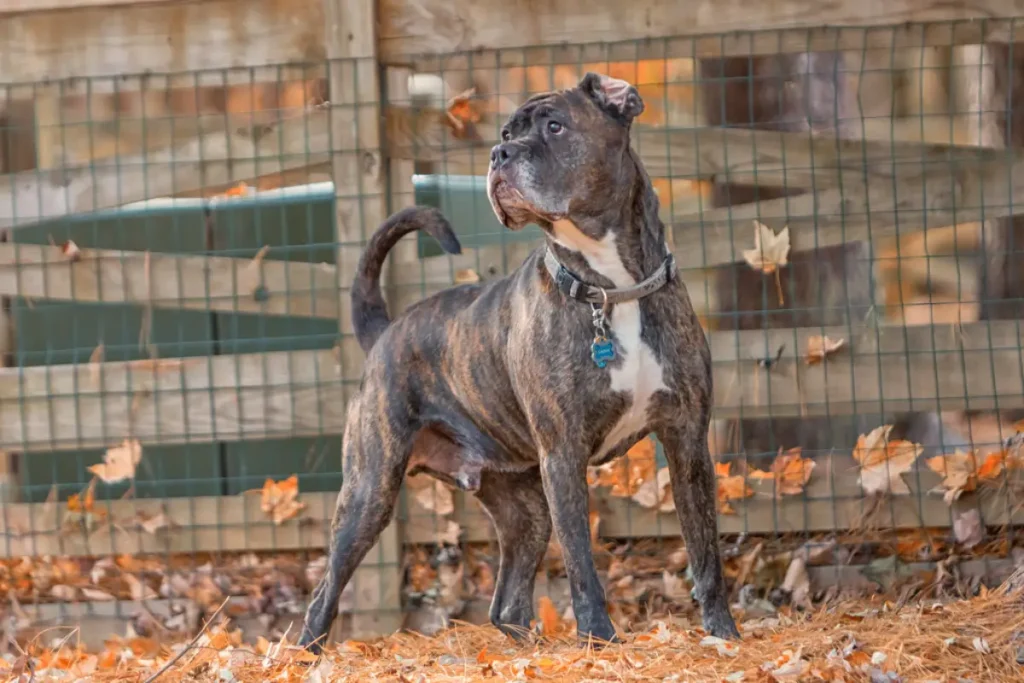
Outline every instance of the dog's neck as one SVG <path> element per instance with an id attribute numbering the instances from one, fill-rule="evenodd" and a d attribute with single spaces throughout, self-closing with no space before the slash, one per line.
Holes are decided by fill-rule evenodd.
<path id="1" fill-rule="evenodd" d="M 645 279 L 657 270 L 667 255 L 663 225 L 658 214 L 659 202 L 645 172 L 631 151 L 630 158 L 634 163 L 632 181 L 618 209 L 592 216 L 584 216 L 554 221 L 548 234 L 549 247 L 561 263 L 585 283 L 606 288 L 619 288 L 631 286 Z M 604 238 L 593 239 L 586 233 L 603 232 Z"/>

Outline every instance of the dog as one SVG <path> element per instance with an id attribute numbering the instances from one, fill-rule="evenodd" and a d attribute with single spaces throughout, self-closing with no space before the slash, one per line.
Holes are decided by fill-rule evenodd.
<path id="1" fill-rule="evenodd" d="M 491 207 L 506 229 L 519 230 L 531 223 L 541 227 L 547 239 L 508 278 L 458 286 L 421 300 L 392 322 L 378 283 L 384 258 L 401 237 L 418 229 L 429 233 L 449 253 L 460 254 L 460 244 L 444 216 L 435 209 L 414 206 L 392 215 L 372 236 L 360 260 L 352 292 L 354 333 L 367 354 L 360 390 L 349 403 L 343 440 L 343 483 L 332 525 L 327 570 L 315 589 L 305 617 L 301 644 L 316 648 L 336 617 L 340 593 L 393 515 L 403 478 L 410 472 L 426 472 L 477 497 L 495 525 L 501 559 L 489 616 L 495 626 L 518 638 L 531 627 L 535 578 L 553 529 L 562 548 L 580 640 L 599 643 L 618 642 L 592 555 L 588 514 L 587 468 L 621 457 L 634 443 L 653 432 L 663 444 L 705 631 L 721 638 L 739 638 L 729 607 L 718 545 L 715 474 L 707 443 L 713 395 L 710 349 L 666 245 L 657 196 L 630 139 L 631 123 L 645 108 L 636 88 L 624 81 L 588 72 L 574 88 L 531 97 L 509 117 L 491 154 L 487 185 Z"/>

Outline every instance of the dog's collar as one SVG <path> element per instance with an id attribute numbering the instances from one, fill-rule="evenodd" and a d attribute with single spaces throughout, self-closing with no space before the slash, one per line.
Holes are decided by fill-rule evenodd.
<path id="1" fill-rule="evenodd" d="M 632 286 L 621 288 L 605 289 L 583 282 L 563 265 L 558 260 L 548 247 L 544 259 L 545 265 L 557 288 L 567 296 L 578 301 L 599 304 L 612 304 L 635 300 L 651 294 L 675 279 L 676 269 L 673 255 L 669 252 L 660 266 L 651 276 Z"/>

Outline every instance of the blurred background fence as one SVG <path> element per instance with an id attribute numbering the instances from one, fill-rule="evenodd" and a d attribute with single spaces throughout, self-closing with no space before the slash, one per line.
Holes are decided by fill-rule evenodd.
<path id="1" fill-rule="evenodd" d="M 38 629 L 65 619 L 131 619 L 135 632 L 193 627 L 230 595 L 231 613 L 261 632 L 288 628 L 318 575 L 340 473 L 344 402 L 360 381 L 363 356 L 349 331 L 348 288 L 362 245 L 386 214 L 413 203 L 441 206 L 464 241 L 463 255 L 450 258 L 427 238 L 411 236 L 394 251 L 385 277 L 392 312 L 453 284 L 500 278 L 543 240 L 538 229 L 512 234 L 500 229 L 486 200 L 484 174 L 502 120 L 529 94 L 573 85 L 589 69 L 635 82 L 647 106 L 632 135 L 660 196 L 669 241 L 712 344 L 716 393 L 712 439 L 728 573 L 743 607 L 792 601 L 807 581 L 817 592 L 852 585 L 933 589 L 949 577 L 949 558 L 969 556 L 971 576 L 998 574 L 1022 559 L 1017 537 L 1024 465 L 1015 436 L 1024 411 L 1021 248 L 1024 163 L 1024 49 L 1016 49 L 1018 2 L 897 0 L 884 3 L 733 0 L 710 3 L 521 3 L 493 0 L 193 0 L 185 2 L 0 2 L 0 298 L 1 585 L 19 629 Z M 483 620 L 498 558 L 491 526 L 475 501 L 423 476 L 409 479 L 401 511 L 345 594 L 340 635 L 368 636 L 404 626 L 430 632 L 452 618 Z M 622 462 L 591 472 L 593 537 L 620 625 L 644 611 L 688 606 L 686 561 L 657 443 L 647 439 Z M 560 615 L 569 602 L 554 546 L 540 584 Z"/>

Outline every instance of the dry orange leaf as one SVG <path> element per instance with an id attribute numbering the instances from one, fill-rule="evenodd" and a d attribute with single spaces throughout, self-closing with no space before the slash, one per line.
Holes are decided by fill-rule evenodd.
<path id="1" fill-rule="evenodd" d="M 731 466 L 731 462 L 715 462 L 714 466 L 716 477 L 726 477 L 730 476 Z"/>
<path id="2" fill-rule="evenodd" d="M 729 505 L 730 501 L 739 500 L 751 497 L 754 493 L 753 489 L 748 485 L 745 479 L 742 475 L 735 475 L 727 477 L 719 477 L 717 481 L 717 495 L 719 507 L 719 512 L 723 514 L 735 514 L 735 510 Z"/>
<path id="3" fill-rule="evenodd" d="M 963 452 L 958 450 L 954 453 L 941 455 L 930 458 L 925 461 L 929 469 L 942 476 L 943 480 L 937 490 L 943 492 L 945 503 L 950 504 L 965 492 L 974 491 L 977 486 L 979 469 L 976 457 L 973 452 Z"/>
<path id="4" fill-rule="evenodd" d="M 796 447 L 783 452 L 780 447 L 779 453 L 773 462 L 770 471 L 755 470 L 750 473 L 750 477 L 758 479 L 774 479 L 776 496 L 789 495 L 798 495 L 802 493 L 816 464 L 814 460 L 802 458 L 802 447 Z"/>
<path id="5" fill-rule="evenodd" d="M 555 635 L 561 629 L 562 623 L 561 618 L 551 599 L 547 596 L 543 596 L 539 599 L 538 606 L 538 616 L 540 620 L 543 634 L 548 636 Z"/>
<path id="6" fill-rule="evenodd" d="M 480 276 L 474 269 L 460 269 L 455 272 L 454 277 L 454 284 L 471 284 L 480 282 Z"/>
<path id="7" fill-rule="evenodd" d="M 631 497 L 636 495 L 645 482 L 656 480 L 656 450 L 654 442 L 650 437 L 645 437 L 631 448 L 624 457 L 597 468 L 596 473 L 596 486 L 610 487 L 610 495 L 617 497 Z"/>
<path id="8" fill-rule="evenodd" d="M 279 482 L 274 482 L 271 478 L 267 478 L 261 492 L 261 509 L 272 517 L 274 524 L 278 525 L 285 521 L 296 517 L 301 510 L 305 508 L 305 504 L 298 501 L 298 482 L 297 475 L 293 475 Z"/>
<path id="9" fill-rule="evenodd" d="M 83 513 L 93 513 L 95 500 L 94 489 L 94 481 L 91 481 L 83 494 L 73 494 L 68 498 L 67 505 L 68 512 Z"/>
<path id="10" fill-rule="evenodd" d="M 788 227 L 784 228 L 777 234 L 773 232 L 771 228 L 755 220 L 755 245 L 754 249 L 743 251 L 743 256 L 746 262 L 753 268 L 765 274 L 774 274 L 778 269 L 787 265 L 790 248 L 790 241 Z"/>
<path id="11" fill-rule="evenodd" d="M 829 356 L 841 349 L 845 344 L 845 339 L 832 339 L 826 335 L 818 335 L 810 337 L 807 341 L 806 362 L 810 365 L 818 364 L 823 361 Z"/>
<path id="12" fill-rule="evenodd" d="M 890 493 L 896 495 L 908 495 L 911 491 L 900 475 L 910 470 L 923 449 L 920 445 L 903 440 L 889 441 L 888 437 L 893 427 L 892 425 L 882 425 L 866 435 L 861 434 L 851 455 L 860 466 L 860 482 L 864 491 L 869 495 Z"/>
<path id="13" fill-rule="evenodd" d="M 132 439 L 123 441 L 119 446 L 108 449 L 104 455 L 104 462 L 89 467 L 86 469 L 106 483 L 111 484 L 134 478 L 137 466 L 141 459 L 142 453 L 141 443 L 137 440 Z"/>

